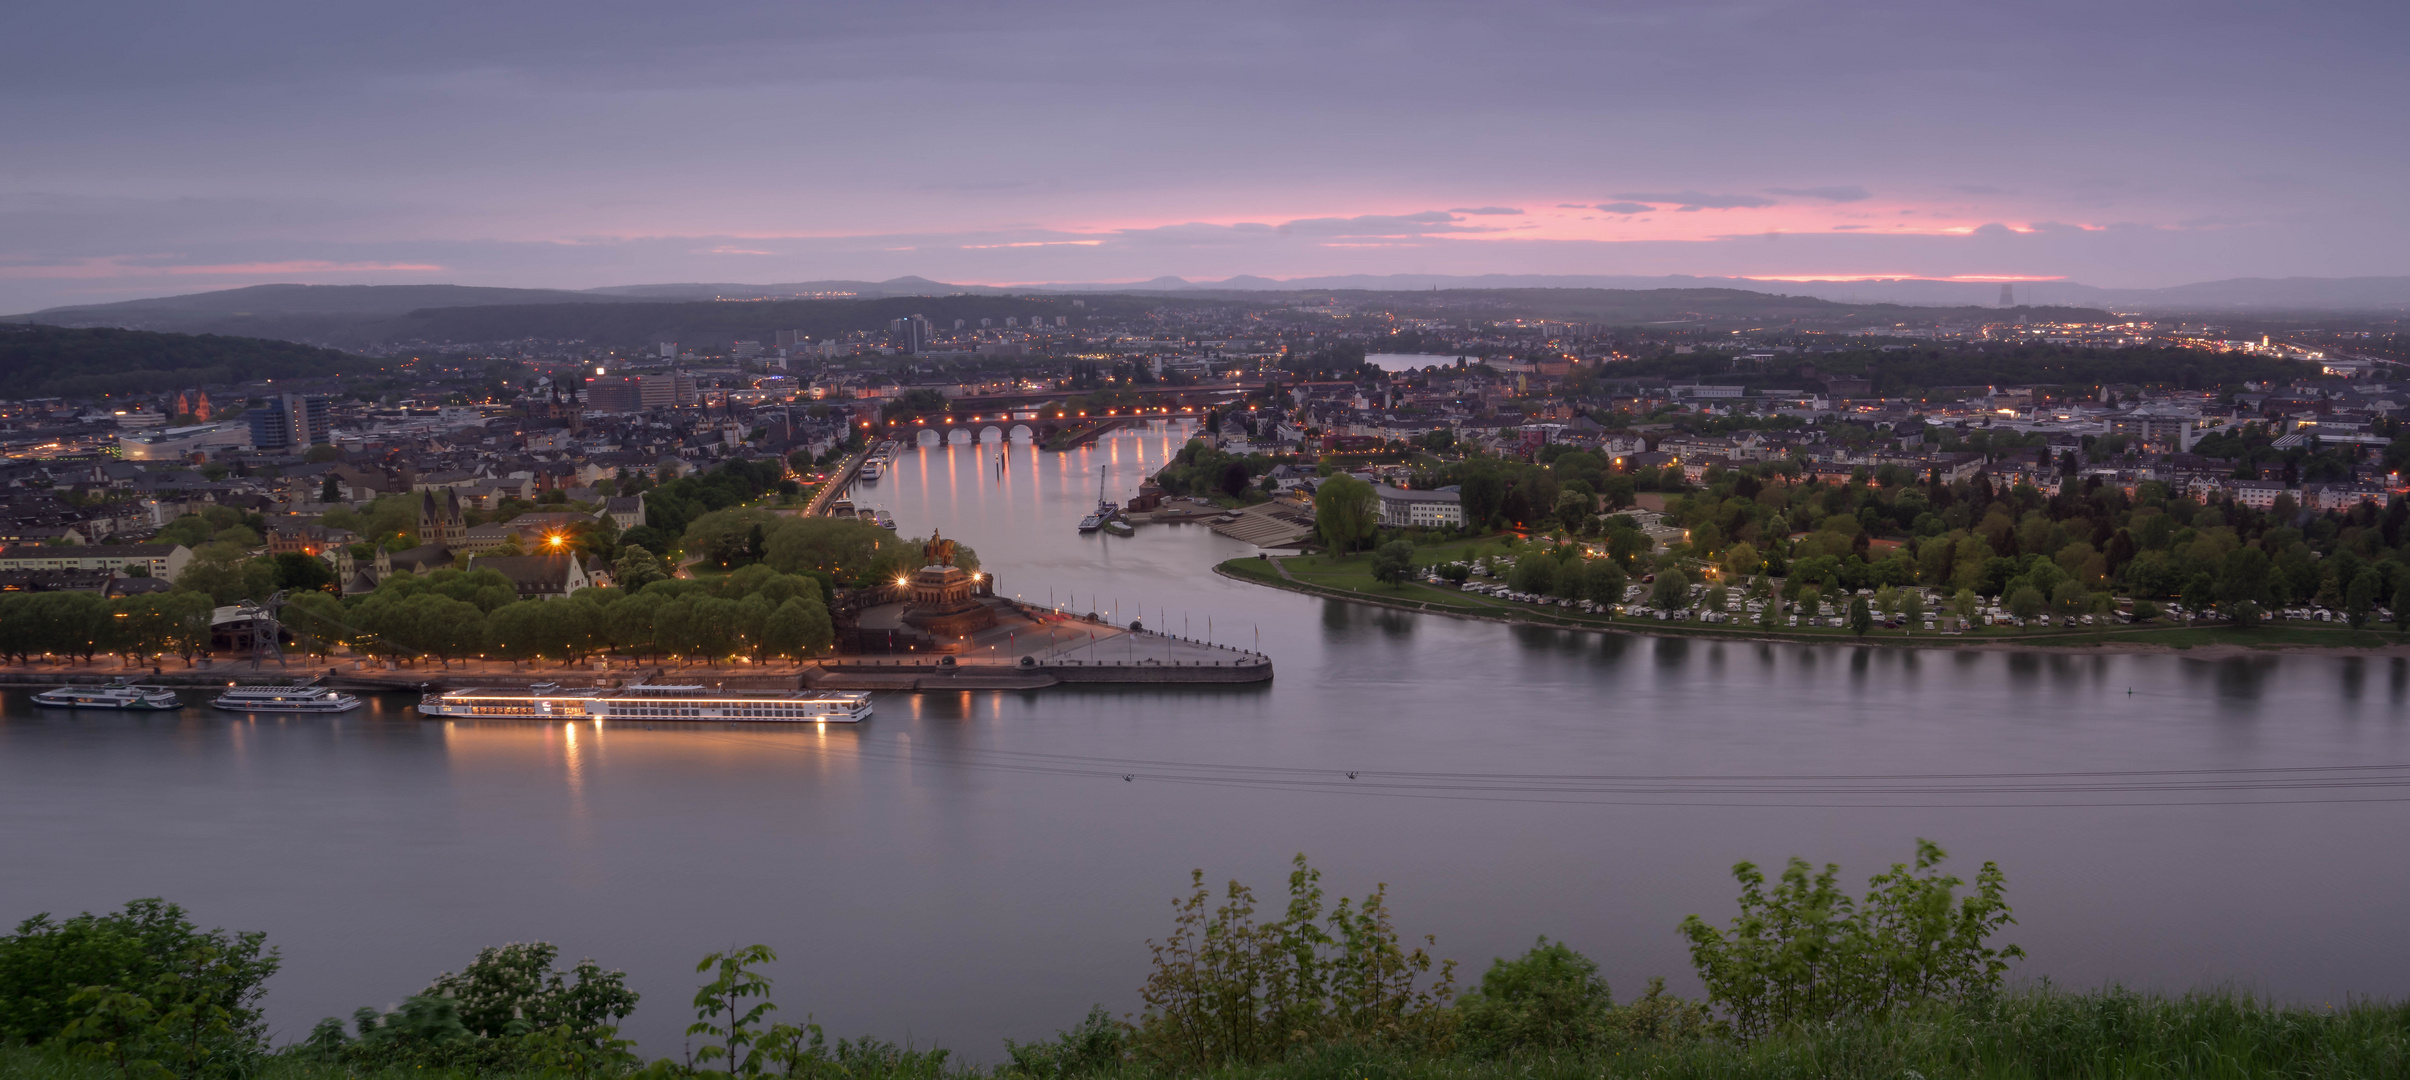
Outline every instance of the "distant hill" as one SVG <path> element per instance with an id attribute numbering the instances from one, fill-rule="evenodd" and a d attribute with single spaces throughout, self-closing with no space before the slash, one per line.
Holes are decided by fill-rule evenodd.
<path id="1" fill-rule="evenodd" d="M 665 300 L 758 299 L 851 293 L 864 298 L 916 295 L 1069 293 L 1170 294 L 1338 291 L 1373 292 L 1545 289 L 1643 291 L 1720 289 L 1821 299 L 1846 304 L 1886 303 L 1925 307 L 1999 308 L 2002 282 L 1913 279 L 1776 281 L 1729 277 L 1691 276 L 1492 274 L 1483 275 L 1365 274 L 1277 279 L 1248 274 L 1216 281 L 1164 276 L 1140 282 L 1101 283 L 1057 282 L 998 287 L 947 284 L 913 276 L 878 282 L 837 280 L 764 285 L 728 283 L 641 285 L 592 290 L 598 294 Z M 2239 278 L 2152 289 L 2105 288 L 2071 281 L 2023 281 L 2010 283 L 2016 305 L 2060 305 L 2153 313 L 2343 311 L 2392 312 L 2410 310 L 2410 276 L 2334 278 Z"/>
<path id="2" fill-rule="evenodd" d="M 1068 317 L 1076 329 L 1095 317 L 1118 318 L 1161 307 L 1225 305 L 1234 300 L 1256 306 L 1319 305 L 1332 299 L 1410 307 L 1418 316 L 1451 319 L 1539 318 L 1618 325 L 1687 324 L 1725 328 L 1780 326 L 1840 330 L 1893 322 L 1997 316 L 1990 309 L 1953 310 L 1839 302 L 1728 289 L 1634 290 L 1577 289 L 1485 289 L 1388 292 L 1333 290 L 1290 292 L 1185 290 L 1178 293 L 970 294 L 822 300 L 526 305 L 426 309 L 356 328 L 380 342 L 490 342 L 524 339 L 579 340 L 598 347 L 643 350 L 665 341 L 693 344 L 755 340 L 770 342 L 778 330 L 798 330 L 814 338 L 885 326 L 892 319 L 918 313 L 949 329 L 955 320 Z M 2035 309 L 2028 314 L 2041 318 L 2106 319 L 2107 312 L 2090 309 Z"/>
<path id="3" fill-rule="evenodd" d="M 607 298 L 540 291 L 465 289 L 436 298 L 468 295 L 485 303 L 392 310 L 391 305 L 433 287 L 340 287 L 364 291 L 343 293 L 291 292 L 299 287 L 277 287 L 265 297 L 292 305 L 319 304 L 316 311 L 233 308 L 228 297 L 260 291 L 241 290 L 77 310 L 98 322 L 112 310 L 157 324 L 250 327 L 250 334 L 351 349 L 407 344 L 488 343 L 519 340 L 576 341 L 597 347 L 644 351 L 665 340 L 690 344 L 771 341 L 779 330 L 793 330 L 817 338 L 882 327 L 897 317 L 924 314 L 942 327 L 965 321 L 1068 317 L 1076 327 L 1095 317 L 1119 318 L 1156 308 L 1187 305 L 1318 306 L 1337 297 L 1353 304 L 1383 304 L 1453 321 L 1530 318 L 1622 325 L 1679 324 L 1733 329 L 1775 325 L 1841 331 L 1871 324 L 1993 315 L 1988 309 L 1952 310 L 1837 301 L 1728 288 L 1625 290 L 1589 288 L 1507 288 L 1427 290 L 1258 290 L 1189 288 L 1163 292 L 1006 293 L 994 290 L 801 300 L 654 300 L 622 292 Z M 2107 313 L 2088 309 L 2036 309 L 2036 317 L 2103 319 Z M 544 303 L 493 303 L 518 292 L 534 292 Z M 724 286 L 640 286 L 669 294 Z M 386 305 L 385 309 L 340 309 L 340 303 Z M 875 283 L 897 289 L 925 279 Z M 193 312 L 183 317 L 171 308 L 178 302 Z M 47 323 L 56 311 L 35 315 Z"/>
<path id="4" fill-rule="evenodd" d="M 995 295 L 1034 290 L 951 284 L 914 276 L 908 276 L 882 281 L 831 280 L 769 284 L 713 283 L 675 283 L 605 287 L 588 291 L 593 295 L 654 300 L 708 300 L 741 299 L 748 300 L 852 298 L 869 299 L 908 296 L 938 296 L 958 294 Z"/>
<path id="5" fill-rule="evenodd" d="M 319 377 L 374 367 L 377 361 L 332 350 L 277 340 L 101 328 L 77 328 L 21 324 L 0 326 L 0 399 L 95 395 L 106 393 L 163 393 L 190 386 L 266 379 Z"/>
<path id="6" fill-rule="evenodd" d="M 1887 322 L 1984 318 L 2000 309 L 2000 283 L 1917 280 L 1776 282 L 1729 278 L 1545 275 L 1351 275 L 1281 280 L 1250 275 L 1205 282 L 1166 277 L 1139 283 L 1054 283 L 1006 288 L 958 285 L 911 276 L 875 282 L 838 279 L 768 284 L 660 283 L 580 291 L 433 285 L 353 286 L 269 285 L 171 297 L 52 309 L 0 320 L 72 327 L 107 327 L 280 339 L 349 350 L 399 343 L 488 343 L 520 339 L 575 340 L 610 348 L 644 348 L 657 341 L 769 340 L 780 329 L 817 335 L 875 328 L 900 315 L 923 314 L 940 321 L 1030 315 L 1079 313 L 1053 304 L 1076 296 L 1089 305 L 1084 314 L 1185 302 L 1311 305 L 1339 294 L 1469 318 L 1545 318 L 1627 325 L 1703 322 L 1722 325 L 1791 324 L 1833 330 Z M 2034 317 L 2096 319 L 2118 310 L 2157 314 L 2410 312 L 2410 277 L 2235 279 L 2158 289 L 2104 289 L 2067 281 L 2013 283 L 2013 302 Z"/>
<path id="7" fill-rule="evenodd" d="M 1248 274 L 1219 281 L 1189 281 L 1175 276 L 1122 284 L 1056 283 L 1021 287 L 1032 291 L 1195 292 L 1332 290 L 1603 289 L 1648 291 L 1717 288 L 1812 297 L 1846 303 L 1891 303 L 1917 306 L 1998 307 L 2002 282 L 1915 279 L 1774 281 L 1730 277 L 1563 275 L 1400 275 L 1346 275 L 1277 280 Z M 2010 282 L 2017 305 L 2070 305 L 2152 313 L 2342 311 L 2393 312 L 2410 310 L 2410 276 L 2334 278 L 2238 278 L 2151 289 L 2104 288 L 2070 281 Z"/>
<path id="8" fill-rule="evenodd" d="M 542 303 L 612 303 L 621 298 L 567 290 L 496 288 L 449 285 L 321 285 L 275 284 L 106 304 L 64 307 L 0 318 L 0 322 L 34 322 L 52 326 L 129 328 L 194 333 L 246 335 L 331 344 L 347 339 L 346 330 L 368 320 L 392 317 L 423 308 Z"/>
<path id="9" fill-rule="evenodd" d="M 1208 304 L 1209 299 L 1098 295 L 1079 298 L 1082 308 L 1065 296 L 951 295 L 809 300 L 767 300 L 739 303 L 696 301 L 665 303 L 632 300 L 604 305 L 543 304 L 495 307 L 425 309 L 359 328 L 381 342 L 485 342 L 527 339 L 582 341 L 601 348 L 648 350 L 660 342 L 725 344 L 740 340 L 772 341 L 779 330 L 797 330 L 814 339 L 885 327 L 892 320 L 917 313 L 948 329 L 957 318 L 975 325 L 980 318 L 993 320 L 1068 317 L 1077 322 L 1096 315 L 1128 315 L 1168 304 Z"/>

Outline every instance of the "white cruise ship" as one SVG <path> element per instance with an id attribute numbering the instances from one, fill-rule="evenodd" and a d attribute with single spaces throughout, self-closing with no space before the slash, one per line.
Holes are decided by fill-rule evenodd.
<path id="1" fill-rule="evenodd" d="M 699 723 L 761 722 L 766 723 L 856 723 L 871 717 L 870 694 L 855 692 L 716 690 L 697 684 L 639 684 L 621 688 L 564 688 L 545 682 L 522 688 L 467 688 L 423 695 L 417 707 L 422 716 L 435 717 L 640 721 Z"/>
<path id="2" fill-rule="evenodd" d="M 212 700 L 212 705 L 221 710 L 247 712 L 340 713 L 359 708 L 363 701 L 356 696 L 320 685 L 313 681 L 297 685 L 280 685 L 231 686 Z"/>
<path id="3" fill-rule="evenodd" d="M 152 685 L 135 685 L 121 679 L 104 686 L 63 686 L 32 694 L 34 704 L 49 707 L 103 709 L 133 711 L 165 711 L 181 709 L 183 704 L 171 688 Z"/>

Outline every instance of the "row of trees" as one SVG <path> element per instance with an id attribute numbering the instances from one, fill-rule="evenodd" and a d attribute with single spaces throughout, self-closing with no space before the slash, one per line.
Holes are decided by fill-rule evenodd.
<path id="1" fill-rule="evenodd" d="M 464 656 L 573 663 L 606 654 L 645 659 L 667 657 L 707 660 L 741 657 L 757 662 L 807 657 L 829 649 L 834 640 L 825 581 L 812 576 L 784 574 L 759 564 L 716 579 L 662 579 L 637 589 L 587 588 L 560 600 L 520 600 L 510 581 L 492 570 L 441 570 L 425 576 L 398 575 L 353 604 L 341 604 L 319 593 L 287 605 L 287 626 L 318 650 L 341 644 L 361 653 L 404 659 L 429 656 L 444 664 Z"/>
<path id="2" fill-rule="evenodd" d="M 2269 609 L 2314 603 L 2363 621 L 2381 606 L 2410 610 L 2410 504 L 2401 499 L 2312 513 L 2281 507 L 2262 511 L 2221 499 L 2205 503 L 2146 481 L 2132 497 L 2112 486 L 2069 484 L 2053 495 L 2025 485 L 1999 490 L 1983 476 L 1956 483 L 1798 483 L 1737 472 L 1711 476 L 1705 490 L 1668 500 L 1667 517 L 1689 529 L 1682 555 L 1720 565 L 1733 574 L 1774 573 L 1828 592 L 1910 584 L 2006 599 L 2028 592 L 2053 605 L 2075 596 L 2112 593 L 2220 610 L 2244 622 Z"/>

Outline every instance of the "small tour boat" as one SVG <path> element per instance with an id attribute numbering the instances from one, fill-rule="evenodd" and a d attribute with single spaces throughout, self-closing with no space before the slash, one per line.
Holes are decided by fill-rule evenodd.
<path id="1" fill-rule="evenodd" d="M 181 709 L 183 704 L 171 688 L 152 685 L 135 685 L 121 679 L 104 686 L 62 686 L 34 694 L 31 699 L 38 705 L 53 707 L 102 709 L 133 711 L 163 711 Z"/>
<path id="2" fill-rule="evenodd" d="M 297 685 L 280 685 L 230 686 L 212 701 L 213 706 L 221 710 L 245 712 L 342 713 L 358 708 L 363 702 L 358 697 L 317 684 L 317 679 Z"/>

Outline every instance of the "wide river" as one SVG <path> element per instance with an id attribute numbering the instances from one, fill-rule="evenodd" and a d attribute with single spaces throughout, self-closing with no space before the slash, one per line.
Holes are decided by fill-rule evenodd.
<path id="1" fill-rule="evenodd" d="M 2401 660 L 2030 654 L 1744 644 L 1522 629 L 1326 602 L 1217 578 L 1210 565 L 1248 550 L 1199 526 L 1144 527 L 1131 539 L 1074 533 L 1101 480 L 1123 498 L 1180 443 L 1160 429 L 1065 455 L 967 444 L 916 449 L 858 501 L 893 511 L 907 537 L 936 527 L 974 547 L 1005 590 L 1238 644 L 1262 643 L 1279 676 L 1260 688 L 886 695 L 859 729 L 659 729 L 419 722 L 399 698 L 341 718 L 237 719 L 201 708 L 150 719 L 39 710 L 13 692 L 0 725 L 0 918 L 113 907 L 133 897 L 168 896 L 211 925 L 266 930 L 285 958 L 267 1004 L 282 1039 L 362 1005 L 389 1007 L 489 944 L 540 939 L 627 970 L 645 1000 L 628 1026 L 650 1054 L 677 1054 L 698 957 L 735 944 L 774 945 L 781 1016 L 995 1059 L 1004 1037 L 1043 1037 L 1098 1003 L 1127 1012 L 1190 869 L 1249 882 L 1272 901 L 1291 855 L 1309 853 L 1336 897 L 1388 883 L 1400 926 L 1472 970 L 1549 934 L 1598 959 L 1619 995 L 1657 973 L 1696 993 L 1676 927 L 1685 914 L 1732 915 L 1734 861 L 1837 860 L 1853 884 L 1932 837 L 1968 876 L 1987 858 L 2006 868 L 2025 978 L 2176 989 L 2227 983 L 2306 1002 L 2410 994 L 2410 846 L 2410 671 Z"/>

